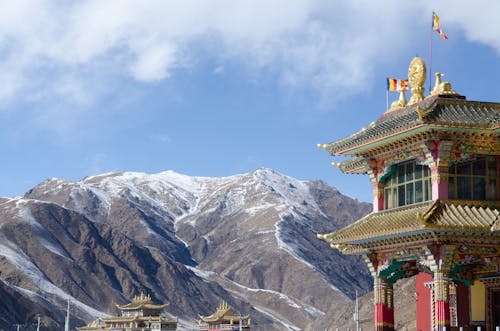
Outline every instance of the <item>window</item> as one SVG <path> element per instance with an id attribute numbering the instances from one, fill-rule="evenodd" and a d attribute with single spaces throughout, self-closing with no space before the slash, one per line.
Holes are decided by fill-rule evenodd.
<path id="1" fill-rule="evenodd" d="M 470 200 L 497 200 L 498 196 L 498 166 L 497 157 L 493 156 L 483 156 L 467 162 L 457 164 L 450 166 L 449 173 L 449 185 L 448 189 L 449 199 Z"/>
<path id="2" fill-rule="evenodd" d="M 430 180 L 430 172 L 427 166 L 416 164 L 414 160 L 392 166 L 390 176 L 386 177 L 384 188 L 384 209 L 388 209 L 417 203 L 429 200 L 431 199 L 431 190 L 432 186 Z"/>

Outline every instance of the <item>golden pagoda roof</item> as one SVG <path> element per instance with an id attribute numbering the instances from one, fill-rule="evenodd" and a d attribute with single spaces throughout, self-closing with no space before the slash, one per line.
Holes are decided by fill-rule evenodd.
<path id="1" fill-rule="evenodd" d="M 365 252 L 371 248 L 381 246 L 386 241 L 397 242 L 409 237 L 420 236 L 424 238 L 435 238 L 443 233 L 455 232 L 478 232 L 485 236 L 494 236 L 496 241 L 500 243 L 500 201 L 470 201 L 448 200 L 438 200 L 425 202 L 378 212 L 371 213 L 352 224 L 340 230 L 327 234 L 321 234 L 317 237 L 328 242 L 333 247 L 347 253 Z"/>
<path id="2" fill-rule="evenodd" d="M 226 301 L 221 301 L 215 313 L 209 316 L 200 316 L 200 322 L 228 322 L 239 323 L 240 320 L 245 320 L 249 319 L 249 315 L 242 316 L 240 315 L 235 315 L 232 310 L 229 306 Z"/>
<path id="3" fill-rule="evenodd" d="M 144 295 L 142 292 L 140 295 L 136 296 L 133 298 L 131 303 L 124 305 L 116 305 L 118 309 L 123 310 L 136 310 L 140 309 L 157 310 L 161 310 L 166 308 L 169 304 L 167 303 L 158 305 L 154 304 L 150 296 L 151 295 Z"/>
<path id="4" fill-rule="evenodd" d="M 456 95 L 435 95 L 426 98 L 422 101 L 384 114 L 366 128 L 364 128 L 350 136 L 327 144 L 321 144 L 317 146 L 326 150 L 332 155 L 342 155 L 351 156 L 360 155 L 365 150 L 375 144 L 381 144 L 401 138 L 402 135 L 407 136 L 422 133 L 420 132 L 436 129 L 456 130 L 472 129 L 500 133 L 500 103 L 468 101 L 462 96 Z"/>

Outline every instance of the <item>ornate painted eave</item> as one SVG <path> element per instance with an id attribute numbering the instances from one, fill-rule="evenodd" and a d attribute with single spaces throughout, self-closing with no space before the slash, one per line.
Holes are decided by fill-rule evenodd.
<path id="1" fill-rule="evenodd" d="M 392 243 L 405 242 L 404 238 L 412 238 L 412 240 L 446 237 L 459 233 L 464 234 L 469 233 L 486 237 L 492 237 L 500 243 L 499 221 L 500 217 L 500 201 L 470 201 L 448 200 L 437 200 L 406 206 L 385 211 L 372 213 L 344 228 L 329 234 L 317 235 L 321 239 L 327 241 L 332 247 L 340 250 L 345 253 L 354 253 L 367 251 L 371 248 L 378 247 Z"/>
<path id="2" fill-rule="evenodd" d="M 487 132 L 492 132 L 500 133 L 500 103 L 495 103 L 468 101 L 459 96 L 447 97 L 440 95 L 428 97 L 422 101 L 385 114 L 367 127 L 350 136 L 328 144 L 318 145 L 333 155 L 339 155 L 350 156 L 359 155 L 369 148 L 373 148 L 374 144 L 382 144 L 391 140 L 399 139 L 403 136 L 408 136 L 431 130 L 450 129 L 464 130 L 468 128 L 476 130 L 481 129 Z"/>

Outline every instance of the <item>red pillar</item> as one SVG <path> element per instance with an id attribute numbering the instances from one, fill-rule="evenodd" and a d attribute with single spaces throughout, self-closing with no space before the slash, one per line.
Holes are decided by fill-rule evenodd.
<path id="1" fill-rule="evenodd" d="M 416 302 L 416 331 L 431 331 L 431 321 L 433 317 L 431 313 L 431 297 L 432 286 L 427 285 L 431 284 L 433 279 L 431 275 L 423 272 L 420 272 L 416 277 L 416 295 L 417 293 Z"/>
<path id="2" fill-rule="evenodd" d="M 434 292 L 434 324 L 437 331 L 442 331 L 446 326 L 446 330 L 450 330 L 450 317 L 449 294 L 449 288 L 450 282 L 445 272 L 441 270 L 434 272 L 434 284 L 433 288 Z"/>
<path id="3" fill-rule="evenodd" d="M 385 283 L 385 279 L 379 277 L 374 277 L 374 283 L 375 327 L 375 331 L 394 331 L 394 320 L 393 297 L 393 291 L 392 284 Z"/>
<path id="4" fill-rule="evenodd" d="M 458 326 L 470 325 L 470 301 L 469 288 L 465 283 L 459 282 L 456 289 L 457 291 L 457 310 Z"/>

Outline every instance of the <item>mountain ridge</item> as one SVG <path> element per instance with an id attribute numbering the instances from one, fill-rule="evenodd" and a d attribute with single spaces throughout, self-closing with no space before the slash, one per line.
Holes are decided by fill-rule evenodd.
<path id="1" fill-rule="evenodd" d="M 371 285 L 370 275 L 360 258 L 343 256 L 329 248 L 327 244 L 316 239 L 316 233 L 330 231 L 348 224 L 372 210 L 370 204 L 344 196 L 336 189 L 321 181 L 298 180 L 267 168 L 260 168 L 253 172 L 219 178 L 186 176 L 172 171 L 149 174 L 134 172 L 116 172 L 87 177 L 79 181 L 66 181 L 55 178 L 47 179 L 17 198 L 3 198 L 0 204 L 0 234 L 10 239 L 18 261 L 33 262 L 33 269 L 41 272 L 36 278 L 52 284 L 48 293 L 36 287 L 23 266 L 15 264 L 15 259 L 7 254 L 7 246 L 0 250 L 0 280 L 43 296 L 52 295 L 55 299 L 42 307 L 61 307 L 65 297 L 70 296 L 82 304 L 76 311 L 80 323 L 96 316 L 96 311 L 110 311 L 115 301 L 122 303 L 139 291 L 151 292 L 154 300 L 171 302 L 169 311 L 186 320 L 196 318 L 198 313 L 209 315 L 223 297 L 240 311 L 249 311 L 254 317 L 255 323 L 271 330 L 301 329 L 330 309 L 332 302 L 348 303 L 356 290 L 367 292 Z M 56 324 L 61 322 L 60 318 L 49 322 Z"/>

